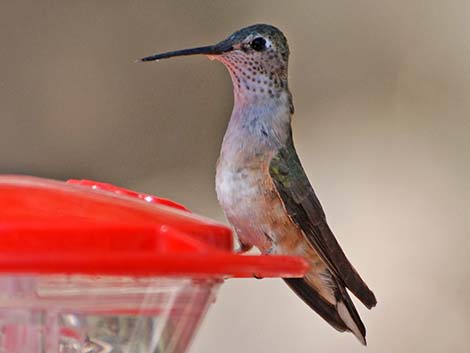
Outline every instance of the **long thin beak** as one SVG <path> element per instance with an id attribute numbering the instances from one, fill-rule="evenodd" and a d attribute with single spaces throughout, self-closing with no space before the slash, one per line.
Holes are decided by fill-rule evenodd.
<path id="1" fill-rule="evenodd" d="M 222 42 L 215 45 L 193 48 L 174 51 L 159 54 L 155 54 L 151 56 L 145 57 L 139 60 L 145 62 L 152 61 L 174 57 L 180 56 L 197 55 L 219 55 L 234 49 L 230 43 Z"/>

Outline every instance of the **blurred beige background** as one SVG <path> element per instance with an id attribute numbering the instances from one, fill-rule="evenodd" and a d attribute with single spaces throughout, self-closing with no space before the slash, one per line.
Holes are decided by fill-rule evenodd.
<path id="1" fill-rule="evenodd" d="M 134 64 L 133 59 L 156 52 L 212 43 L 243 26 L 259 22 L 273 23 L 285 31 L 291 45 L 290 84 L 296 108 L 294 135 L 302 161 L 327 212 L 331 225 L 351 260 L 375 292 L 380 303 L 372 312 L 357 306 L 368 329 L 368 352 L 469 352 L 470 316 L 469 282 L 470 120 L 470 1 L 460 1 L 213 1 L 167 1 L 0 1 L 0 172 L 28 174 L 61 179 L 86 178 L 105 181 L 171 198 L 204 215 L 225 221 L 215 199 L 213 175 L 219 147 L 232 108 L 231 80 L 222 65 L 198 57 L 148 64 Z M 294 296 L 280 280 L 231 280 L 225 283 L 190 352 L 195 353 L 258 353 L 365 352 L 351 335 L 337 333 Z"/>

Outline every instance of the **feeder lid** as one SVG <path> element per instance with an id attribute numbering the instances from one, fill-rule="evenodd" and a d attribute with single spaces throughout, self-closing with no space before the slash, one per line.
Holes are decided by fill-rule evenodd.
<path id="1" fill-rule="evenodd" d="M 233 238 L 229 228 L 212 220 L 192 214 L 183 206 L 168 200 L 103 183 L 85 180 L 70 180 L 66 182 L 27 176 L 0 176 L 0 273 L 116 275 L 212 277 L 300 277 L 307 271 L 307 263 L 299 257 L 281 256 L 243 255 L 233 252 Z"/>

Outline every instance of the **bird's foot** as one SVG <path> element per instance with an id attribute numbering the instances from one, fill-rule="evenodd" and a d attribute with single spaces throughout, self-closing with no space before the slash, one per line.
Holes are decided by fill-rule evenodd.
<path id="1" fill-rule="evenodd" d="M 240 247 L 235 251 L 239 253 L 244 253 L 250 251 L 253 247 L 252 245 L 244 244 L 245 243 L 240 243 Z"/>

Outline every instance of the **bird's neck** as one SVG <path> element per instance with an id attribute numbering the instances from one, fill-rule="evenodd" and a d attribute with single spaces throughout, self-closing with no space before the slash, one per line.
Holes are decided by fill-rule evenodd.
<path id="1" fill-rule="evenodd" d="M 272 151 L 276 151 L 281 147 L 285 145 L 290 136 L 291 132 L 292 98 L 286 84 L 286 89 L 280 90 L 273 96 L 267 92 L 259 92 L 255 95 L 245 91 L 241 88 L 234 88 L 234 105 L 230 121 L 222 144 L 221 157 L 233 158 L 234 155 L 244 155 L 247 157 L 258 154 L 268 154 Z"/>
<path id="2" fill-rule="evenodd" d="M 292 97 L 288 87 L 287 65 L 268 65 L 263 67 L 254 65 L 248 58 L 233 59 L 233 54 L 229 56 L 220 56 L 216 58 L 226 66 L 230 74 L 233 86 L 234 98 L 234 105 L 229 125 L 224 140 L 224 146 L 228 144 L 227 140 L 234 141 L 250 139 L 253 145 L 283 145 L 290 134 L 291 129 L 290 124 L 292 115 L 294 111 Z M 239 64 L 245 59 L 244 65 Z"/>

